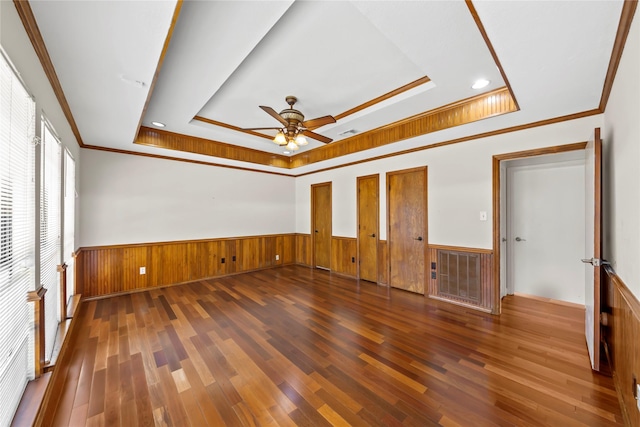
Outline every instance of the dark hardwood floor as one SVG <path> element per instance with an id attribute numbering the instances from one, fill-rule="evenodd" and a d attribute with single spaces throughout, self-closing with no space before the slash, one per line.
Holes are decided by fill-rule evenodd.
<path id="1" fill-rule="evenodd" d="M 434 301 L 421 296 L 302 267 L 290 266 L 83 303 L 70 366 L 53 425 L 271 426 L 280 425 L 321 426 L 330 425 L 591 426 L 622 425 L 622 419 L 612 379 L 590 371 L 584 336 L 583 309 L 520 296 L 505 298 L 503 315 L 497 317 Z"/>

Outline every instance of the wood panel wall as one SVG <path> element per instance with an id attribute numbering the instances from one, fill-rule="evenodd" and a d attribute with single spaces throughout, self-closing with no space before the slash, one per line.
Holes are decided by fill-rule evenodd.
<path id="1" fill-rule="evenodd" d="M 331 271 L 336 273 L 355 278 L 357 275 L 357 239 L 337 236 L 332 236 L 331 257 Z"/>
<path id="2" fill-rule="evenodd" d="M 378 283 L 381 284 L 388 285 L 389 254 L 388 253 L 388 245 L 386 240 L 378 240 Z"/>
<path id="3" fill-rule="evenodd" d="M 626 425 L 633 426 L 640 426 L 640 413 L 636 406 L 636 400 L 634 396 L 634 377 L 636 382 L 640 381 L 640 303 L 620 278 L 612 269 L 606 269 L 603 282 L 602 299 L 603 309 L 607 314 L 607 325 L 603 327 L 603 339 L 613 374 Z"/>
<path id="4" fill-rule="evenodd" d="M 115 246 L 82 248 L 78 253 L 76 286 L 79 293 L 86 297 L 100 296 L 227 275 L 281 265 L 290 264 L 296 262 L 295 252 L 296 236 L 292 234 L 283 234 L 234 238 Z M 140 274 L 140 267 L 146 267 L 146 274 Z"/>
<path id="5" fill-rule="evenodd" d="M 517 111 L 518 109 L 507 87 L 503 87 L 498 89 L 431 110 L 351 137 L 334 142 L 312 150 L 306 150 L 291 157 L 289 168 L 291 169 L 385 145 L 410 138 L 477 121 L 490 117 Z"/>
<path id="6" fill-rule="evenodd" d="M 311 266 L 312 264 L 312 257 L 311 238 L 311 234 L 299 234 L 299 233 L 295 235 L 295 263 L 300 265 Z"/>
<path id="7" fill-rule="evenodd" d="M 428 296 L 432 298 L 444 300 L 477 309 L 482 311 L 489 312 L 493 311 L 494 297 L 492 251 L 484 249 L 450 246 L 430 245 L 428 251 L 427 275 L 428 279 Z M 481 295 L 480 301 L 476 304 L 447 295 L 443 295 L 439 293 L 438 282 L 438 256 L 441 251 L 445 251 L 456 252 L 466 254 L 475 254 L 480 257 Z M 435 262 L 436 270 L 431 268 Z M 434 279 L 432 272 L 437 273 Z"/>

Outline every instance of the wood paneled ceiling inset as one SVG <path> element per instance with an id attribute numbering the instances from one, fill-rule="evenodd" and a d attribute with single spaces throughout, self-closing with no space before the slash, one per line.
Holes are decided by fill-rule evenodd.
<path id="1" fill-rule="evenodd" d="M 135 141 L 136 145 L 137 144 L 205 155 L 258 164 L 283 168 L 289 168 L 289 158 L 286 156 L 274 154 L 210 140 L 188 136 L 171 132 L 154 129 L 142 126 Z"/>
<path id="2" fill-rule="evenodd" d="M 320 148 L 289 157 L 241 147 L 216 141 L 142 127 L 135 142 L 137 144 L 170 149 L 249 162 L 259 164 L 291 169 L 381 146 L 399 141 L 504 114 L 518 110 L 507 87 L 504 87 L 493 91 L 447 105 L 346 139 L 332 143 Z"/>
<path id="3" fill-rule="evenodd" d="M 508 89 L 504 87 L 499 89 L 461 101 L 390 124 L 314 150 L 301 153 L 292 157 L 290 167 L 291 169 L 365 150 L 378 147 L 399 141 L 504 114 L 517 111 L 517 107 Z"/>

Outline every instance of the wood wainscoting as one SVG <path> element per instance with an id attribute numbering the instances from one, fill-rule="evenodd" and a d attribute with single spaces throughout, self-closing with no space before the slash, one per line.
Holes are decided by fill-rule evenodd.
<path id="1" fill-rule="evenodd" d="M 453 246 L 429 245 L 428 278 L 428 294 L 430 298 L 438 299 L 473 308 L 486 312 L 492 312 L 494 298 L 492 261 L 493 255 L 491 250 Z"/>
<path id="2" fill-rule="evenodd" d="M 77 259 L 77 272 L 76 289 L 84 298 L 108 295 L 216 277 L 294 263 L 298 260 L 297 253 L 305 254 L 296 250 L 298 237 L 293 234 L 283 234 L 204 240 L 124 245 L 80 248 Z M 141 266 L 145 268 L 145 274 L 140 273 Z"/>
<path id="3" fill-rule="evenodd" d="M 331 242 L 331 272 L 355 278 L 357 275 L 357 239 L 353 238 L 336 236 L 332 236 Z"/>
<path id="4" fill-rule="evenodd" d="M 309 266 L 309 268 L 312 264 L 311 236 L 310 234 L 305 234 L 295 233 L 295 263 L 300 265 Z"/>
<path id="5" fill-rule="evenodd" d="M 378 240 L 378 284 L 388 285 L 388 272 L 389 258 L 387 240 Z"/>
<path id="6" fill-rule="evenodd" d="M 621 279 L 612 269 L 605 269 L 606 273 L 603 278 L 602 300 L 603 310 L 607 315 L 606 324 L 603 328 L 603 340 L 613 374 L 614 380 L 626 425 L 633 426 L 640 426 L 640 412 L 638 411 L 635 393 L 636 385 L 640 380 L 640 303 Z"/>

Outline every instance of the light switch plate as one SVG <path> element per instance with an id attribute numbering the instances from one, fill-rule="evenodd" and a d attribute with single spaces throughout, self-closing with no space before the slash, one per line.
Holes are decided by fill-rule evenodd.
<path id="1" fill-rule="evenodd" d="M 480 221 L 487 221 L 487 212 L 485 211 L 480 211 Z"/>
<path id="2" fill-rule="evenodd" d="M 275 255 L 275 260 L 278 261 L 279 259 L 279 255 Z"/>
<path id="3" fill-rule="evenodd" d="M 636 401 L 639 412 L 640 410 L 640 384 L 636 384 Z"/>

